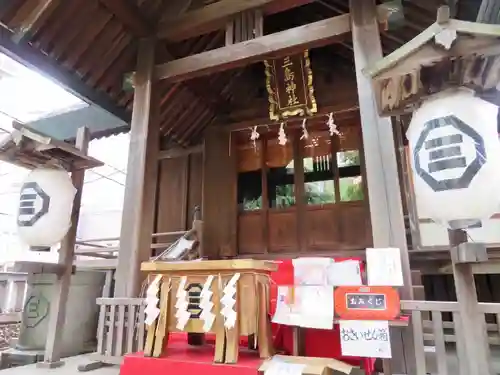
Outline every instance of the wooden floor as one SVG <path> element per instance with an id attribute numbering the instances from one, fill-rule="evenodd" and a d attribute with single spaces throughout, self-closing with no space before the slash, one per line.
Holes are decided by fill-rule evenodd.
<path id="1" fill-rule="evenodd" d="M 78 371 L 77 367 L 82 364 L 85 364 L 90 362 L 87 355 L 81 355 L 64 359 L 65 365 L 59 368 L 53 369 L 45 369 L 37 368 L 36 364 L 17 367 L 1 370 L 1 375 L 43 375 L 47 374 L 60 375 L 81 375 L 85 374 L 92 375 L 119 375 L 119 367 L 115 366 L 105 367 L 85 373 Z"/>

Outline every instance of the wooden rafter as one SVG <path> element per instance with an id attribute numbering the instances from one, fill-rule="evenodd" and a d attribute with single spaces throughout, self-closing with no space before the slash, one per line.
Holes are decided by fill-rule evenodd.
<path id="1" fill-rule="evenodd" d="M 183 40 L 219 29 L 224 28 L 228 20 L 236 14 L 257 8 L 263 8 L 266 14 L 282 11 L 303 5 L 311 2 L 315 0 L 222 0 L 199 9 L 188 12 L 179 17 L 174 16 L 164 19 L 159 26 L 157 36 L 161 39 L 167 39 L 171 41 L 178 41 Z"/>
<path id="2" fill-rule="evenodd" d="M 155 79 L 166 79 L 172 81 L 180 81 L 245 66 L 269 58 L 300 51 L 306 48 L 320 47 L 341 40 L 342 36 L 351 30 L 349 13 L 324 20 L 261 37 L 248 41 L 235 44 L 183 58 L 155 66 Z M 384 23 L 388 17 L 385 8 L 379 6 L 379 22 Z"/>
<path id="3" fill-rule="evenodd" d="M 16 29 L 12 39 L 16 42 L 23 41 L 29 39 L 32 33 L 39 29 L 39 28 L 48 18 L 59 5 L 61 1 L 59 0 L 40 0 L 34 9 L 28 9 L 29 13 L 27 17 L 22 20 L 22 24 Z M 24 10 L 23 8 L 27 8 L 32 7 L 32 2 L 25 2 L 18 11 L 18 13 L 23 14 Z"/>
<path id="4" fill-rule="evenodd" d="M 140 38 L 153 35 L 154 25 L 155 22 L 151 21 L 144 16 L 139 8 L 131 3 L 129 0 L 99 0 L 104 6 L 128 28 L 130 29 L 135 36 Z M 212 105 L 206 101 L 203 95 L 202 96 L 194 85 L 187 85 L 188 91 L 204 105 L 213 110 Z M 169 60 L 173 60 L 173 58 L 165 47 L 166 46 L 162 46 L 163 56 Z"/>
<path id="5" fill-rule="evenodd" d="M 152 35 L 154 29 L 151 24 L 142 15 L 138 7 L 134 5 L 128 0 L 99 0 L 102 4 L 124 24 L 128 28 L 138 37 L 144 37 Z"/>

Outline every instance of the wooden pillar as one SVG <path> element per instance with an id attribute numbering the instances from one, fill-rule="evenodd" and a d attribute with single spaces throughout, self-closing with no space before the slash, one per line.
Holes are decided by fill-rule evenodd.
<path id="1" fill-rule="evenodd" d="M 85 171 L 83 169 L 74 171 L 71 174 L 72 182 L 76 190 L 72 209 L 70 229 L 62 241 L 58 257 L 58 264 L 63 267 L 62 273 L 58 275 L 54 287 L 53 300 L 51 300 L 44 358 L 44 362 L 37 363 L 39 367 L 50 368 L 59 367 L 64 363 L 61 361 L 62 341 L 62 334 L 66 317 L 66 309 L 73 266 L 74 252 L 81 202 Z M 90 134 L 88 128 L 84 127 L 79 129 L 76 138 L 76 147 L 86 154 L 88 150 L 88 145 L 90 141 Z"/>
<path id="2" fill-rule="evenodd" d="M 460 363 L 468 368 L 463 372 L 469 374 L 488 375 L 493 373 L 489 367 L 490 361 L 490 356 L 485 317 L 479 310 L 478 300 L 473 269 L 473 264 L 481 264 L 477 261 L 463 262 L 460 261 L 461 255 L 469 256 L 473 257 L 476 252 L 475 244 L 471 244 L 471 248 L 467 248 L 468 240 L 468 236 L 466 231 L 461 229 L 448 230 L 450 240 L 452 265 L 457 301 L 459 305 L 459 313 L 462 327 L 461 330 L 466 359 Z M 486 257 L 486 248 L 482 247 L 477 253 Z M 461 339 L 457 334 L 457 340 Z"/>
<path id="3" fill-rule="evenodd" d="M 209 128 L 205 134 L 205 148 L 204 152 L 202 206 L 203 230 L 203 255 L 209 259 L 218 259 L 237 255 L 237 238 L 236 171 L 234 150 L 232 150 L 230 133 L 225 129 Z"/>
<path id="4" fill-rule="evenodd" d="M 158 174 L 159 135 L 158 112 L 158 106 L 159 102 L 153 76 L 155 61 L 155 50 L 156 42 L 153 38 L 141 39 L 139 43 L 137 66 L 135 80 L 135 90 L 131 126 L 129 152 L 122 220 L 118 261 L 115 279 L 115 297 L 136 297 L 140 292 L 140 285 L 142 281 L 140 270 L 141 262 L 149 260 L 151 253 L 152 234 L 154 229 L 154 209 L 156 198 L 156 186 Z"/>
<path id="5" fill-rule="evenodd" d="M 369 202 L 373 242 L 373 247 L 396 247 L 400 249 L 403 273 L 404 286 L 401 290 L 401 298 L 406 299 L 413 299 L 411 274 L 405 230 L 402 203 L 391 119 L 379 117 L 370 78 L 362 72 L 364 68 L 374 63 L 383 57 L 379 32 L 375 0 L 350 0 L 351 25 L 356 74 L 366 169 Z M 403 330 L 392 330 L 393 346 L 393 357 L 392 370 L 396 373 L 414 373 L 414 359 L 413 341 L 410 328 Z"/>

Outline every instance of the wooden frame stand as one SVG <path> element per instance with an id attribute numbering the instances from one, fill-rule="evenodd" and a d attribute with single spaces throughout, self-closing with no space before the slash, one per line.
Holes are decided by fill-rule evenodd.
<path id="1" fill-rule="evenodd" d="M 215 335 L 215 344 L 214 363 L 237 363 L 238 359 L 240 336 L 256 336 L 260 358 L 268 358 L 273 354 L 271 330 L 269 316 L 269 281 L 268 274 L 277 268 L 274 263 L 266 261 L 244 260 L 222 260 L 220 261 L 182 262 L 177 263 L 157 262 L 146 262 L 142 264 L 142 271 L 163 275 L 159 295 L 160 314 L 154 323 L 149 326 L 144 351 L 145 356 L 159 357 L 168 355 L 168 341 L 170 333 L 181 332 L 200 334 L 210 333 Z M 213 304 L 211 311 L 216 316 L 213 324 L 207 329 L 202 318 L 201 293 L 207 280 L 211 294 L 210 300 Z M 235 303 L 232 308 L 236 313 L 236 321 L 234 325 L 226 324 L 223 302 L 228 284 L 234 285 L 236 291 L 234 295 Z M 180 319 L 177 314 L 181 305 L 178 295 L 180 286 L 187 292 L 189 319 L 183 328 L 178 325 Z M 236 277 L 236 283 L 232 283 Z"/>

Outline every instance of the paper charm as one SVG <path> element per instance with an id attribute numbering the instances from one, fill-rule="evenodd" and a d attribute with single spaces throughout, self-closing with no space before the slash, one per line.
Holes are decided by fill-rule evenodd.
<path id="1" fill-rule="evenodd" d="M 251 134 L 250 139 L 253 143 L 254 148 L 255 150 L 257 146 L 256 144 L 256 140 L 258 140 L 260 136 L 257 129 L 259 127 L 255 126 L 253 126 Z"/>
<path id="2" fill-rule="evenodd" d="M 330 136 L 336 135 L 339 136 L 341 135 L 338 129 L 336 124 L 335 124 L 333 116 L 333 112 L 331 112 L 330 114 L 329 112 L 327 124 L 329 128 L 329 132 Z"/>
<path id="3" fill-rule="evenodd" d="M 200 320 L 204 321 L 203 328 L 204 332 L 209 332 L 215 320 L 215 314 L 211 312 L 214 305 L 211 300 L 213 293 L 210 289 L 214 279 L 213 275 L 208 276 L 200 294 L 200 303 L 199 305 L 201 309 Z"/>
<path id="4" fill-rule="evenodd" d="M 282 146 L 284 146 L 287 142 L 287 137 L 284 128 L 284 123 L 281 123 L 278 135 L 278 143 Z"/>
<path id="5" fill-rule="evenodd" d="M 188 294 L 185 288 L 187 280 L 187 276 L 183 276 L 180 281 L 178 287 L 176 297 L 176 302 L 175 307 L 177 311 L 176 312 L 175 316 L 177 320 L 176 329 L 183 331 L 191 315 L 188 310 Z"/>
<path id="6" fill-rule="evenodd" d="M 222 306 L 221 314 L 224 318 L 224 326 L 229 329 L 232 329 L 236 325 L 237 313 L 234 308 L 236 304 L 237 283 L 240 277 L 240 273 L 235 273 L 223 290 L 223 294 L 220 302 Z"/>
<path id="7" fill-rule="evenodd" d="M 303 119 L 302 126 L 301 124 L 302 130 L 302 134 L 300 138 L 302 140 L 307 140 L 309 138 L 309 134 L 306 125 L 306 119 Z"/>
<path id="8" fill-rule="evenodd" d="M 159 290 L 160 286 L 159 285 L 162 278 L 162 275 L 157 275 L 147 289 L 145 299 L 146 303 L 145 314 L 145 319 L 144 323 L 149 326 L 150 326 L 155 322 L 158 317 L 160 313 L 160 309 L 158 307 L 159 300 L 158 295 Z"/>

